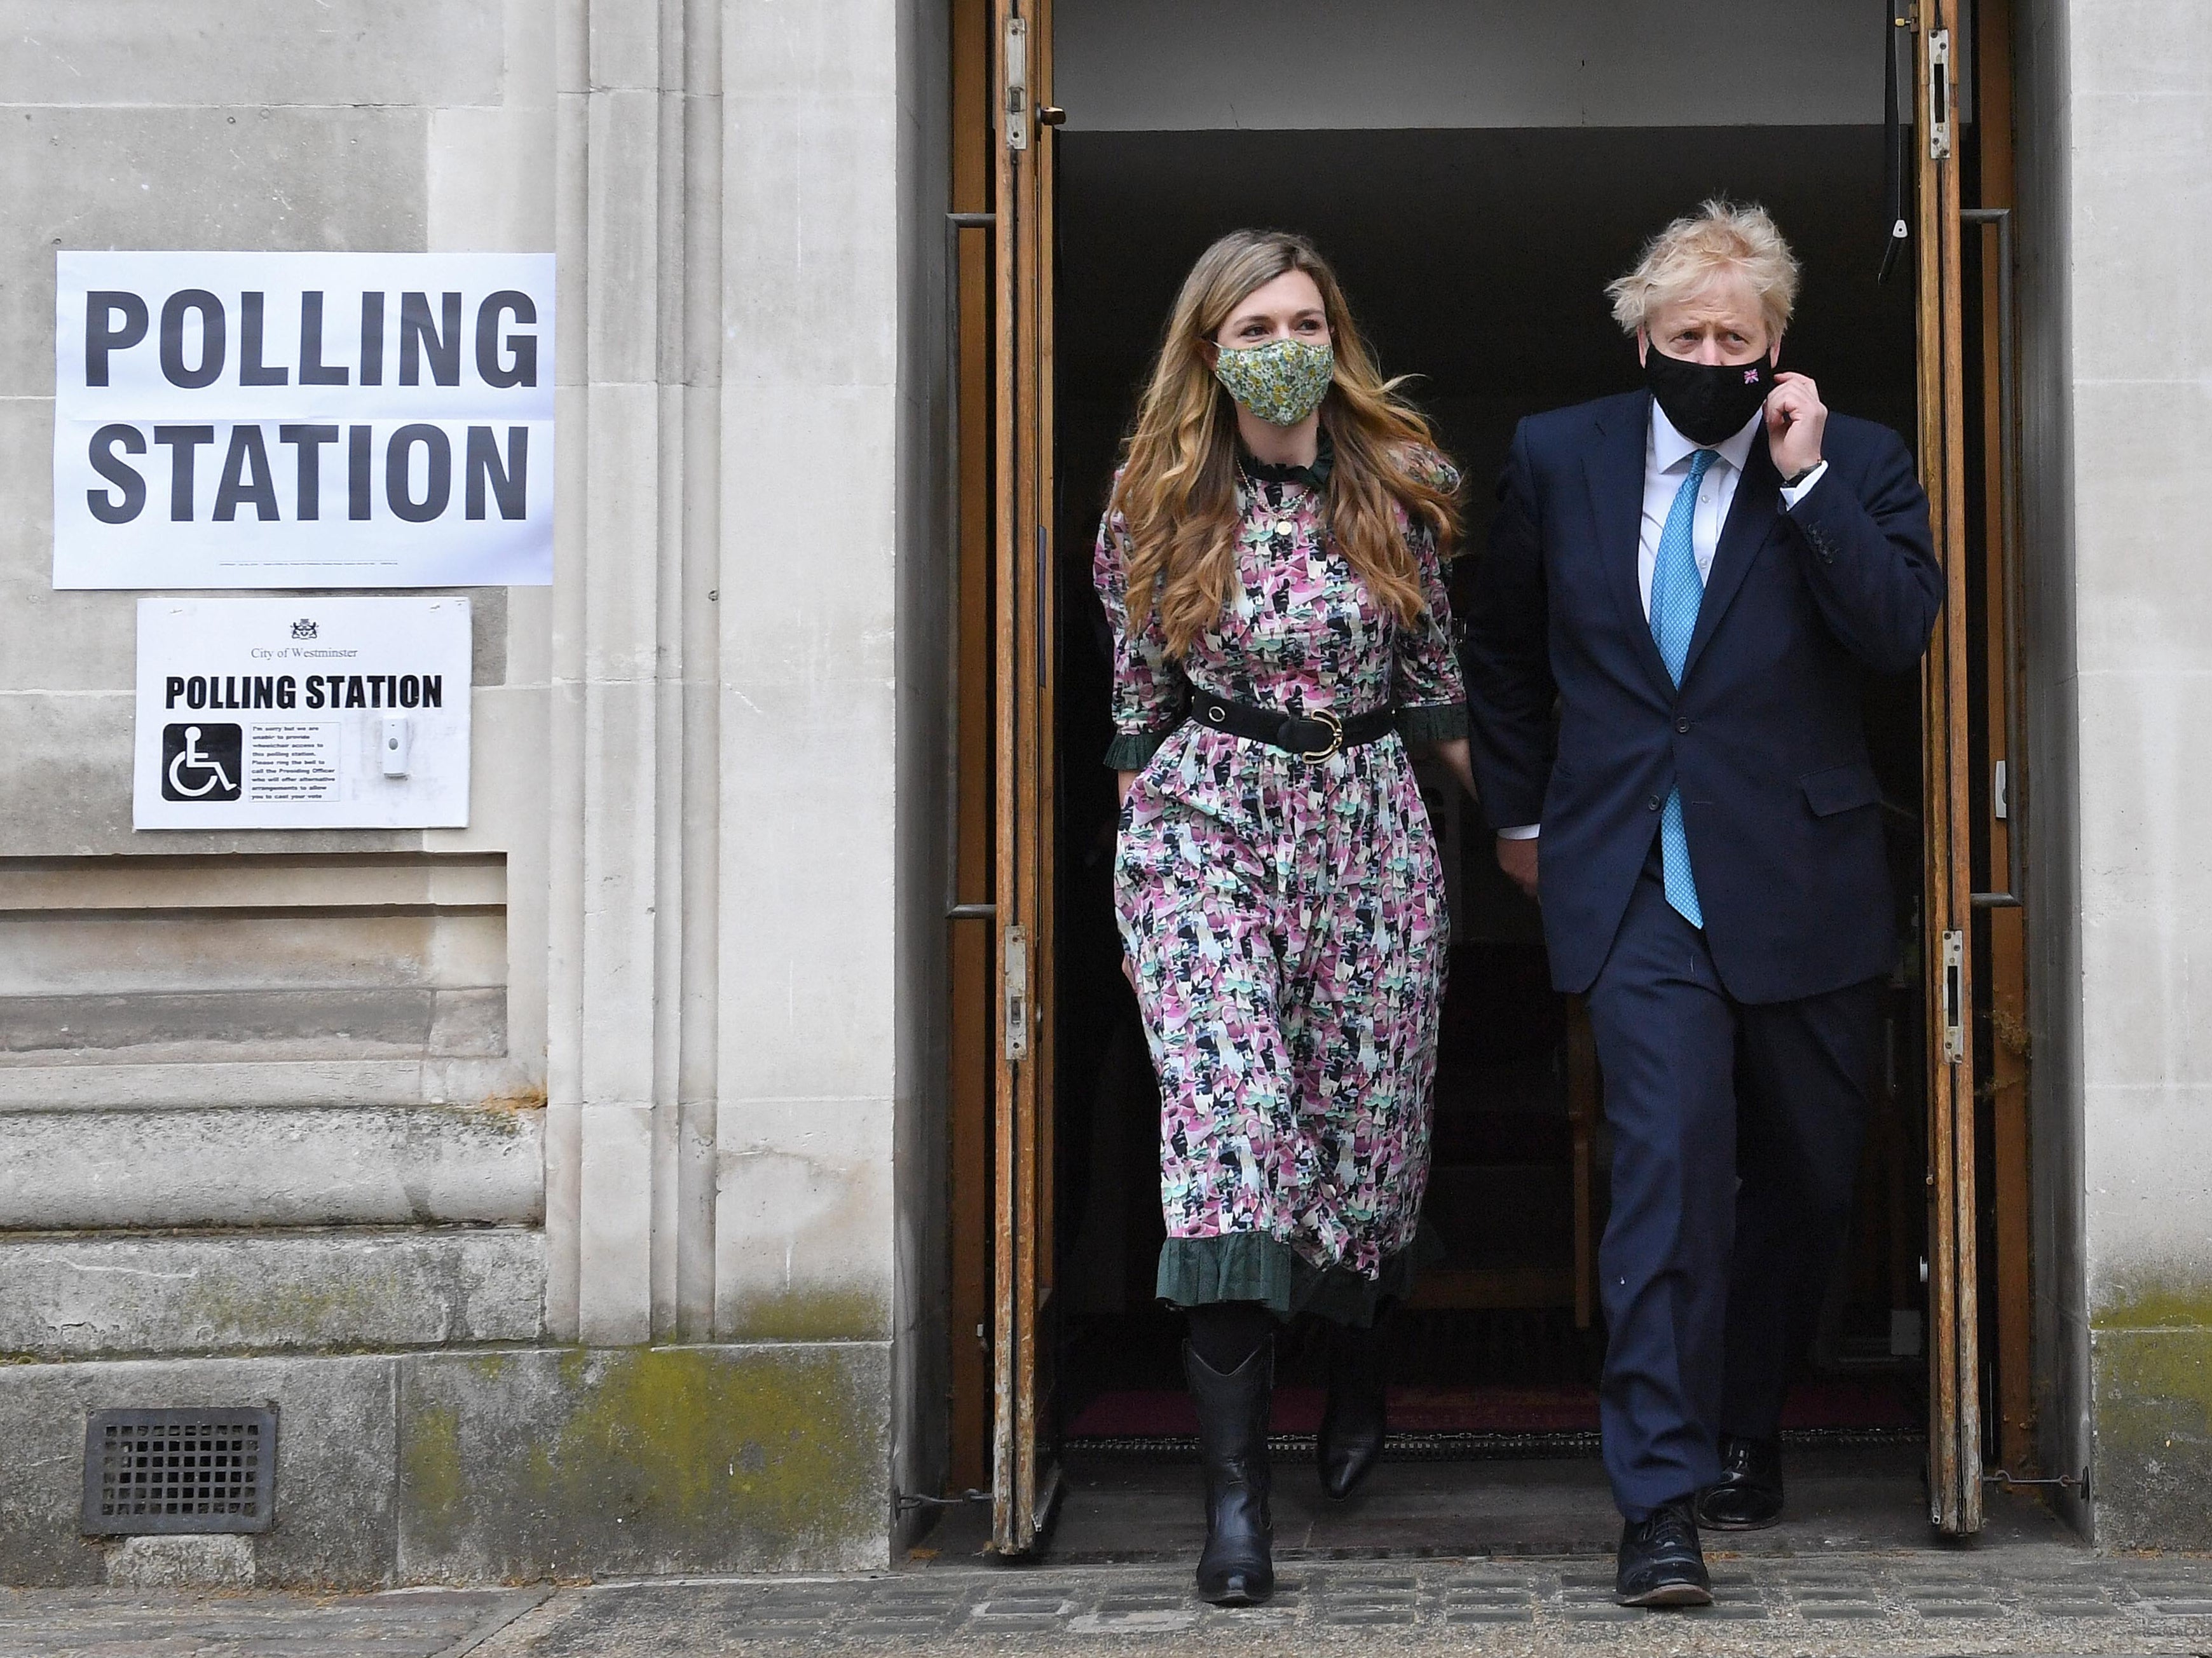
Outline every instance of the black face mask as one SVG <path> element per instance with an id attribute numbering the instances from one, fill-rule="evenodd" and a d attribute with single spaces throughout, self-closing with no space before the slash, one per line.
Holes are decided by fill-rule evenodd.
<path id="1" fill-rule="evenodd" d="M 1707 365 L 1668 356 L 1653 345 L 1647 349 L 1645 366 L 1650 386 L 1657 404 L 1679 432 L 1703 447 L 1718 445 L 1741 430 L 1757 412 L 1773 387 L 1777 371 L 1767 356 L 1741 365 Z"/>

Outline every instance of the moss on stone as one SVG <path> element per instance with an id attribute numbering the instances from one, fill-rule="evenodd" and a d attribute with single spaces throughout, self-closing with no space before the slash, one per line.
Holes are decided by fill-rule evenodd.
<path id="1" fill-rule="evenodd" d="M 878 1296 L 858 1290 L 816 1289 L 754 1295 L 740 1299 L 729 1315 L 728 1335 L 738 1339 L 791 1341 L 881 1340 L 889 1338 L 889 1312 Z"/>
<path id="2" fill-rule="evenodd" d="M 2212 1328 L 2203 1325 L 2167 1327 L 2099 1329 L 2092 1335 L 2092 1382 L 2095 1452 L 2094 1488 L 2096 1542 L 2102 1547 L 2205 1548 L 2212 1546 L 2212 1513 L 2202 1498 L 2212 1479 Z"/>
<path id="3" fill-rule="evenodd" d="M 888 1546 L 888 1374 L 879 1346 L 825 1345 L 534 1351 L 411 1360 L 401 1418 L 402 1554 L 407 1576 L 470 1578 L 876 1564 Z"/>
<path id="4" fill-rule="evenodd" d="M 462 1463 L 459 1412 L 450 1407 L 429 1407 L 414 1414 L 399 1447 L 400 1479 L 413 1498 L 415 1510 L 430 1533 L 424 1540 L 434 1549 L 450 1544 L 453 1524 L 461 1513 L 468 1493 Z"/>
<path id="5" fill-rule="evenodd" d="M 2212 1329 L 2212 1286 L 2139 1279 L 2119 1286 L 2106 1295 L 2091 1312 L 2091 1327 L 2102 1330 Z"/>
<path id="6" fill-rule="evenodd" d="M 2095 1451 L 2093 1493 L 2096 1540 L 2103 1546 L 2202 1547 L 2212 1543 L 2212 1517 L 2201 1498 L 2212 1477 L 2212 1285 L 2145 1276 L 2116 1284 L 2101 1294 L 2091 1312 L 2092 1411 Z"/>
<path id="7" fill-rule="evenodd" d="M 188 1328 L 202 1332 L 219 1345 L 246 1339 L 257 1346 L 334 1348 L 350 1331 L 377 1327 L 387 1321 L 390 1290 L 379 1278 L 360 1274 L 334 1274 L 307 1281 L 295 1278 L 280 1279 L 195 1272 L 178 1295 L 178 1304 Z"/>

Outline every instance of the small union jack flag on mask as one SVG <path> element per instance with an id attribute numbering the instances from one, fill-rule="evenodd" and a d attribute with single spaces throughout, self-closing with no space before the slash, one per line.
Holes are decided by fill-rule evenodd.
<path id="1" fill-rule="evenodd" d="M 1753 385 L 1759 382 L 1760 376 L 1760 368 L 1755 365 L 1746 369 L 1744 375 L 1744 385 Z"/>

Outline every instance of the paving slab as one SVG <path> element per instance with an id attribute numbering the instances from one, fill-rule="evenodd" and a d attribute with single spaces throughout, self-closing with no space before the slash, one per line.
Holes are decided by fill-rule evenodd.
<path id="1" fill-rule="evenodd" d="M 1587 1558 L 1285 1563 L 1278 1597 L 1266 1607 L 1225 1610 L 1195 1601 L 1186 1573 L 1138 1565 L 1024 1566 L 927 1558 L 889 1573 L 830 1577 L 657 1581 L 495 1591 L 412 1591 L 351 1596 L 94 1590 L 0 1592 L 0 1658 L 649 1658 L 814 1655 L 1122 1654 L 1135 1657 L 1449 1653 L 1509 1658 L 1570 1651 L 1595 1658 L 1790 1654 L 1806 1658 L 1965 1658 L 1973 1655 L 2175 1655 L 2212 1651 L 2212 1611 L 2171 1610 L 2212 1602 L 2212 1557 L 2166 1558 L 2145 1597 L 2132 1579 L 2142 1563 L 2103 1561 L 2060 1545 L 1981 1551 L 1945 1569 L 1958 1588 L 1930 1588 L 1926 1552 L 1873 1552 L 1820 1563 L 1816 1574 L 1759 1558 L 1722 1560 L 1711 1611 L 1652 1614 L 1615 1607 Z M 1804 1581 L 1832 1572 L 1851 1583 Z"/>
<path id="2" fill-rule="evenodd" d="M 363 1595 L 93 1589 L 0 1590 L 0 1658 L 435 1658 L 467 1652 L 546 1600 L 553 1590 L 548 1586 L 518 1589 L 406 1591 Z"/>
<path id="3" fill-rule="evenodd" d="M 995 1566 L 937 1560 L 885 1576 L 817 1583 L 641 1583 L 595 1587 L 557 1595 L 491 1637 L 479 1658 L 628 1658 L 628 1655 L 1066 1653 L 1271 1655 L 1424 1652 L 1519 1655 L 1799 1654 L 1808 1658 L 1936 1658 L 1936 1655 L 2141 1655 L 2204 1652 L 2212 1643 L 2212 1618 L 2161 1612 L 2115 1571 L 2092 1590 L 2051 1591 L 2069 1569 L 2097 1573 L 2105 1564 L 2058 1544 L 1979 1552 L 1963 1568 L 1947 1566 L 1942 1586 L 1928 1582 L 1927 1551 L 1870 1552 L 1820 1564 L 1850 1582 L 1807 1582 L 1781 1563 L 1753 1558 L 1723 1562 L 1711 1611 L 1653 1614 L 1613 1606 L 1607 1581 L 1584 1559 L 1426 1559 L 1417 1562 L 1284 1562 L 1279 1594 L 1267 1607 L 1224 1611 L 1194 1600 L 1186 1575 L 1139 1565 Z M 2212 1558 L 2169 1562 L 2160 1590 L 2212 1582 Z M 919 1579 L 939 1590 L 923 1614 L 910 1587 Z M 793 1613 L 811 1599 L 813 1620 Z"/>
<path id="4" fill-rule="evenodd" d="M 503 1591 L 418 1591 L 349 1596 L 107 1590 L 0 1591 L 0 1658 L 742 1658 L 1101 1654 L 1138 1658 L 1291 1658 L 1443 1652 L 1483 1658 L 1573 1654 L 1581 1658 L 1956 1658 L 2212 1654 L 2212 1555 L 2097 1556 L 2025 1497 L 1993 1496 L 1988 1527 L 1972 1545 L 1940 1540 L 1926 1528 L 1912 1448 L 1856 1447 L 1792 1459 L 1792 1518 L 1771 1532 L 1705 1538 L 1717 1603 L 1707 1611 L 1653 1614 L 1614 1606 L 1601 1471 L 1577 1465 L 1386 1464 L 1359 1502 L 1332 1507 L 1303 1489 L 1312 1471 L 1289 1464 L 1278 1470 L 1278 1593 L 1267 1606 L 1225 1611 L 1195 1600 L 1189 1576 L 1201 1524 L 1187 1467 L 1076 1469 L 1041 1558 L 1004 1564 L 982 1550 L 981 1514 L 957 1509 L 894 1570 L 844 1575 L 643 1579 Z"/>

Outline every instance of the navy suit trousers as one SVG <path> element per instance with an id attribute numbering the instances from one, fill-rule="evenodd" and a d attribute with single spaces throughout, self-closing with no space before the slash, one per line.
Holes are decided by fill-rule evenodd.
<path id="1" fill-rule="evenodd" d="M 1879 1070 L 1881 980 L 1785 1002 L 1740 1004 L 1724 990 L 1703 934 L 1666 903 L 1655 842 L 1604 965 L 1587 993 L 1613 1136 L 1612 1209 L 1598 1259 L 1608 1340 L 1601 1395 L 1605 1460 L 1618 1507 L 1633 1521 L 1717 1479 L 1718 1435 L 1769 1438 L 1778 1432 L 1784 1391 L 1806 1349 L 1850 1219 L 1867 1106 Z"/>

